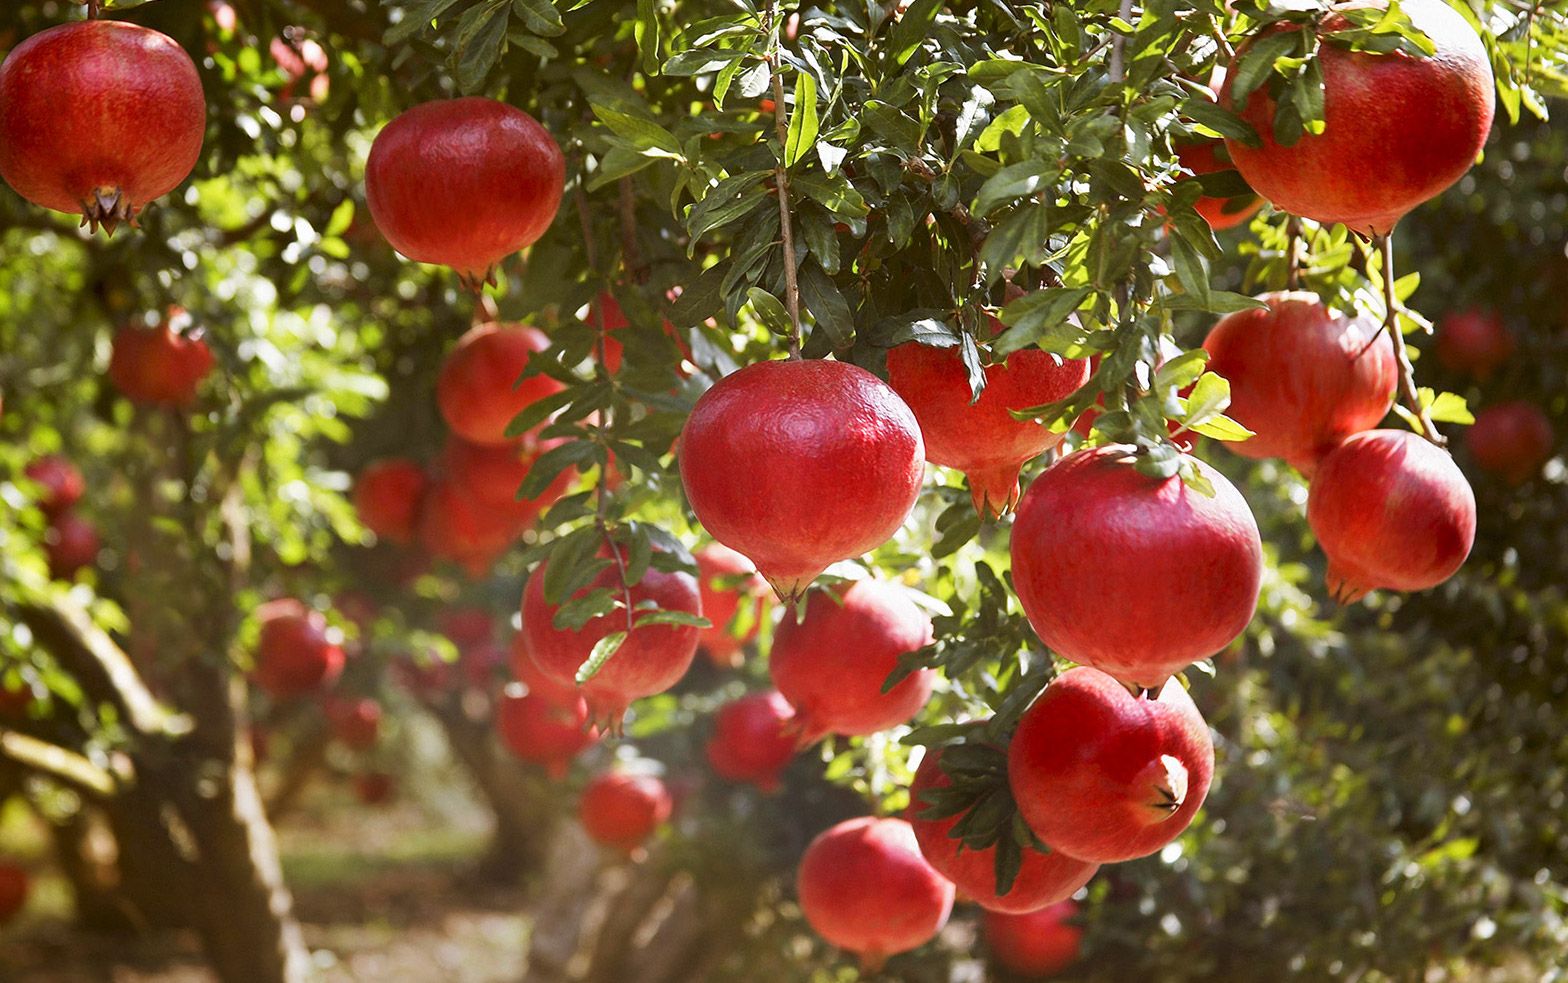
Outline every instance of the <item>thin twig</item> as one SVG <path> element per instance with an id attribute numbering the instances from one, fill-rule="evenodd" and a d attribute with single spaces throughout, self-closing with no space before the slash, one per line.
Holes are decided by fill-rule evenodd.
<path id="1" fill-rule="evenodd" d="M 638 228 L 636 216 L 636 202 L 632 180 L 627 176 L 618 181 L 620 231 L 622 243 L 622 264 L 631 280 L 640 283 L 646 279 L 647 270 L 643 262 L 638 239 Z"/>
<path id="2" fill-rule="evenodd" d="M 1446 440 L 1437 429 L 1427 408 L 1421 403 L 1412 365 L 1398 321 L 1398 303 L 1395 295 L 1392 234 L 1388 233 L 1377 237 L 1382 257 L 1382 275 L 1385 310 L 1384 326 L 1392 339 L 1399 371 L 1399 381 L 1402 398 L 1408 408 L 1418 417 L 1424 437 L 1435 445 L 1446 446 Z"/>
<path id="3" fill-rule="evenodd" d="M 788 124 L 781 68 L 778 0 L 772 0 L 767 8 L 765 26 L 770 35 L 767 62 L 770 70 L 774 100 L 775 129 L 780 145 L 780 156 L 775 171 L 775 183 L 779 204 L 781 236 L 783 250 L 787 309 L 791 318 L 792 332 L 789 343 L 790 358 L 799 358 L 802 339 L 799 290 L 795 254 L 787 167 L 783 155 L 787 152 L 788 136 Z"/>
<path id="4" fill-rule="evenodd" d="M 1108 79 L 1114 83 L 1121 83 L 1124 79 L 1125 36 L 1118 32 L 1113 39 L 1108 68 Z M 1124 21 L 1129 21 L 1132 13 L 1132 0 L 1121 0 L 1119 11 L 1119 18 Z"/>
<path id="5" fill-rule="evenodd" d="M 1292 291 L 1298 290 L 1300 286 L 1300 252 L 1302 236 L 1301 218 L 1292 214 L 1287 221 L 1286 268 L 1286 288 Z"/>

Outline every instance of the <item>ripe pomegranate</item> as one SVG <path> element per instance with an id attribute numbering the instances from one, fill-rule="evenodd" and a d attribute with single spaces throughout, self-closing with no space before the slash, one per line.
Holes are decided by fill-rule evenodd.
<path id="1" fill-rule="evenodd" d="M 931 670 L 917 670 L 885 694 L 882 685 L 904 655 L 931 643 L 933 630 L 929 617 L 911 599 L 904 587 L 867 579 L 834 588 L 837 598 L 822 590 L 810 595 L 803 620 L 785 617 L 776 632 L 770 658 L 770 670 L 774 684 L 795 711 L 790 727 L 799 735 L 800 746 L 810 745 L 830 732 L 843 735 L 869 735 L 907 722 L 929 699 L 936 674 Z"/>
<path id="2" fill-rule="evenodd" d="M 555 444 L 526 441 L 521 448 L 516 445 L 481 445 L 458 439 L 450 439 L 441 458 L 448 480 L 460 488 L 467 497 L 482 507 L 508 513 L 522 528 L 530 525 L 565 493 L 574 479 L 575 474 L 570 468 L 564 471 L 542 492 L 533 499 L 520 500 L 516 497 L 518 490 L 540 453 Z"/>
<path id="3" fill-rule="evenodd" d="M 172 319 L 153 329 L 134 326 L 123 327 L 114 336 L 108 371 L 110 380 L 120 392 L 133 402 L 150 405 L 188 406 L 194 401 L 200 384 L 215 366 L 215 359 L 201 332 L 184 333 L 174 330 Z"/>
<path id="4" fill-rule="evenodd" d="M 707 759 L 716 774 L 729 781 L 750 783 L 771 794 L 779 788 L 781 774 L 795 755 L 797 742 L 788 725 L 793 710 L 782 695 L 775 691 L 751 694 L 725 704 L 715 715 L 713 733 L 706 747 Z"/>
<path id="5" fill-rule="evenodd" d="M 752 564 L 745 556 L 719 543 L 712 543 L 694 553 L 698 566 L 702 610 L 712 626 L 700 630 L 698 642 L 716 666 L 739 666 L 744 646 L 756 638 L 760 630 L 767 585 L 756 573 Z M 742 636 L 736 636 L 732 629 L 741 610 L 743 598 L 750 610 L 747 619 L 749 623 Z"/>
<path id="6" fill-rule="evenodd" d="M 431 555 L 460 564 L 476 577 L 482 576 L 517 539 L 528 526 L 512 512 L 485 507 L 474 501 L 458 486 L 445 478 L 433 481 L 422 502 L 418 533 L 420 543 Z"/>
<path id="7" fill-rule="evenodd" d="M 667 690 L 683 676 L 695 656 L 698 629 L 687 625 L 657 624 L 637 627 L 594 677 L 579 686 L 596 722 L 618 732 L 620 721 L 631 701 Z M 544 674 L 559 683 L 571 683 L 599 640 L 614 632 L 626 630 L 626 612 L 619 609 L 592 619 L 578 632 L 557 629 L 552 622 L 558 608 L 545 600 L 543 587 L 546 565 L 542 564 L 530 575 L 522 600 L 522 630 L 525 647 Z M 700 598 L 695 578 L 685 573 L 670 573 L 651 568 L 630 592 L 633 609 L 651 606 L 701 616 Z M 574 597 L 581 596 L 598 587 L 610 587 L 621 594 L 618 567 L 612 563 Z"/>
<path id="8" fill-rule="evenodd" d="M 532 403 L 562 390 L 562 384 L 541 374 L 518 381 L 533 355 L 550 347 L 545 334 L 527 326 L 490 323 L 473 328 L 462 337 L 444 360 L 437 382 L 437 401 L 444 420 L 457 436 L 477 444 L 506 445 L 516 442 L 505 433 L 514 418 Z"/>
<path id="9" fill-rule="evenodd" d="M 1208 223 L 1213 231 L 1223 231 L 1245 222 L 1260 210 L 1263 201 L 1256 195 L 1251 193 L 1227 199 L 1206 195 L 1199 198 L 1194 208 Z M 1236 170 L 1221 140 L 1182 144 L 1175 148 L 1180 165 L 1197 176 Z"/>
<path id="10" fill-rule="evenodd" d="M 51 576 L 58 580 L 72 580 L 79 571 L 94 564 L 101 548 L 100 540 L 94 525 L 73 512 L 67 512 L 53 517 L 45 535 L 45 552 Z"/>
<path id="11" fill-rule="evenodd" d="M 494 619 L 488 609 L 474 605 L 448 607 L 442 610 L 437 617 L 437 625 L 441 633 L 460 649 L 493 642 L 495 630 Z"/>
<path id="12" fill-rule="evenodd" d="M 39 508 L 48 516 L 56 516 L 68 510 L 80 500 L 85 491 L 85 480 L 79 470 L 63 456 L 51 454 L 35 459 L 28 464 L 24 472 L 25 477 L 43 487 L 43 494 L 38 503 Z"/>
<path id="13" fill-rule="evenodd" d="M 114 20 L 90 20 L 58 26 L 34 35 L 13 49 L 0 67 L 0 176 L 30 202 L 56 211 L 83 215 L 83 224 L 113 233 L 120 222 L 134 223 L 143 206 L 175 189 L 190 173 L 200 156 L 206 124 L 206 109 L 200 77 L 189 55 L 169 37 L 144 27 Z"/>
<path id="14" fill-rule="evenodd" d="M 353 788 L 356 799 L 363 805 L 370 806 L 383 805 L 391 800 L 396 790 L 395 777 L 382 772 L 369 772 L 354 775 Z"/>
<path id="15" fill-rule="evenodd" d="M 748 557 L 781 597 L 794 600 L 829 564 L 873 550 L 892 536 L 915 505 L 923 475 L 924 448 L 915 415 L 890 387 L 859 366 L 831 360 L 787 360 L 751 364 L 719 381 L 699 399 L 684 427 L 680 445 L 680 472 L 695 517 L 716 539 Z"/>
<path id="16" fill-rule="evenodd" d="M 1256 129 L 1262 145 L 1253 148 L 1238 140 L 1225 140 L 1235 165 L 1253 188 L 1280 209 L 1327 224 L 1340 223 L 1363 235 L 1386 235 L 1404 214 L 1448 188 L 1472 166 L 1491 128 L 1495 96 L 1492 68 L 1484 45 L 1467 21 L 1442 0 L 1404 0 L 1399 7 L 1437 48 L 1432 57 L 1356 52 L 1329 41 L 1321 46 L 1317 63 L 1323 76 L 1324 132 L 1304 134 L 1290 147 L 1274 140 L 1275 103 L 1264 87 L 1254 91 L 1239 110 L 1232 104 L 1229 79 L 1222 92 L 1222 104 L 1236 111 Z M 1323 27 L 1334 31 L 1346 25 L 1342 17 L 1330 16 Z M 1234 80 L 1237 61 L 1232 62 L 1228 77 Z M 1238 61 L 1248 53 L 1245 45 L 1237 54 Z"/>
<path id="17" fill-rule="evenodd" d="M 1214 487 L 1213 496 L 1189 488 L 1178 475 L 1161 481 L 1138 472 L 1129 446 L 1108 445 L 1068 455 L 1037 478 L 1022 499 L 1012 533 L 1011 546 L 1013 584 L 1031 625 L 1048 646 L 1072 661 L 1099 668 L 1126 682 L 1157 689 L 1172 674 L 1225 648 L 1250 622 L 1261 586 L 1261 544 L 1256 524 L 1242 496 L 1224 476 L 1202 462 L 1188 459 Z"/>
<path id="18" fill-rule="evenodd" d="M 830 943 L 858 955 L 867 973 L 875 972 L 889 956 L 920 947 L 935 937 L 946 923 L 954 900 L 954 887 L 924 860 L 910 825 L 902 819 L 866 817 L 844 821 L 818 835 L 806 849 L 798 871 L 797 886 L 802 911 L 813 929 Z"/>
<path id="19" fill-rule="evenodd" d="M 459 664 L 468 685 L 473 689 L 487 692 L 493 689 L 497 677 L 510 660 L 506 649 L 492 642 L 484 642 L 463 648 L 460 653 Z"/>
<path id="20" fill-rule="evenodd" d="M 1022 717 L 1008 753 L 1009 780 L 1022 818 L 1044 843 L 1066 855 L 1101 864 L 1152 855 L 1185 831 L 1208 794 L 1215 757 L 1208 727 L 1179 681 L 1171 680 L 1154 696 L 1136 696 L 1109 674 L 1087 667 L 1074 667 L 1055 679 Z"/>
<path id="21" fill-rule="evenodd" d="M 1080 959 L 1083 930 L 1071 921 L 1078 911 L 1077 903 L 1067 900 L 1034 912 L 1015 914 L 987 911 L 982 918 L 982 931 L 992 958 L 1001 966 L 1014 973 L 1031 978 L 1053 976 L 1069 968 Z"/>
<path id="22" fill-rule="evenodd" d="M 369 698 L 332 698 L 327 701 L 325 709 L 333 737 L 347 748 L 362 751 L 374 747 L 379 737 L 382 717 L 382 708 L 376 700 Z"/>
<path id="23" fill-rule="evenodd" d="M 958 815 L 940 819 L 919 819 L 919 815 L 931 806 L 922 796 L 925 792 L 949 787 L 953 782 L 939 765 L 939 752 L 925 757 L 910 788 L 910 804 L 907 814 L 922 853 L 934 869 L 954 883 L 960 896 L 971 898 L 986 910 L 1015 913 L 1033 911 L 1068 898 L 1090 881 L 1099 869 L 1099 864 L 1076 859 L 1059 852 L 1025 851 L 1021 868 L 1008 893 L 997 895 L 996 847 L 980 850 L 968 849 L 951 832 L 963 816 Z"/>
<path id="24" fill-rule="evenodd" d="M 414 537 L 421 508 L 429 482 L 424 470 L 415 462 L 406 458 L 392 458 L 375 462 L 365 467 L 355 482 L 353 501 L 361 523 L 383 540 L 403 545 L 411 543 Z"/>
<path id="25" fill-rule="evenodd" d="M 30 891 L 30 880 L 28 872 L 19 865 L 8 862 L 0 862 L 0 926 L 16 918 L 25 905 Z"/>
<path id="26" fill-rule="evenodd" d="M 630 853 L 636 851 L 671 815 L 674 803 L 664 783 L 656 777 L 612 771 L 597 775 L 585 788 L 579 801 L 579 819 L 589 836 L 597 843 Z"/>
<path id="27" fill-rule="evenodd" d="M 529 693 L 537 695 L 551 703 L 560 706 L 573 706 L 582 698 L 575 682 L 560 682 L 545 674 L 526 650 L 526 633 L 519 632 L 513 636 L 510 653 L 510 666 L 513 674 Z"/>
<path id="28" fill-rule="evenodd" d="M 1462 566 L 1474 542 L 1476 509 L 1473 491 L 1448 453 L 1408 431 L 1374 430 L 1352 436 L 1328 454 L 1319 465 L 1308 496 L 1308 520 L 1328 560 L 1327 583 L 1339 603 L 1354 603 L 1373 589 L 1422 590 L 1444 582 Z"/>
<path id="29" fill-rule="evenodd" d="M 501 739 L 509 751 L 521 760 L 541 765 L 552 778 L 559 779 L 565 776 L 573 760 L 599 738 L 598 730 L 588 725 L 588 710 L 586 702 L 580 699 L 569 705 L 557 705 L 535 693 L 524 693 L 521 688 L 508 686 L 497 703 L 496 720 Z"/>
<path id="30" fill-rule="evenodd" d="M 1500 476 L 1511 485 L 1519 485 L 1536 475 L 1552 454 L 1555 437 L 1550 421 L 1542 410 L 1531 402 L 1513 401 L 1489 407 L 1476 414 L 1474 424 L 1466 434 L 1466 442 L 1475 461 L 1482 469 Z"/>
<path id="31" fill-rule="evenodd" d="M 1448 315 L 1439 322 L 1436 329 L 1435 353 L 1440 363 L 1451 372 L 1466 374 L 1484 380 L 1508 362 L 1514 354 L 1515 338 L 1499 316 L 1494 311 L 1471 309 Z"/>
<path id="32" fill-rule="evenodd" d="M 1253 438 L 1226 446 L 1247 458 L 1281 457 L 1309 476 L 1318 460 L 1345 436 L 1375 427 L 1387 414 L 1393 402 L 1398 372 L 1393 345 L 1377 320 L 1366 315 L 1346 316 L 1324 306 L 1314 293 L 1284 292 L 1261 296 L 1268 308 L 1240 311 L 1220 319 L 1203 343 L 1210 356 L 1208 368 L 1231 382 L 1231 401 L 1227 414 L 1256 433 Z"/>
<path id="33" fill-rule="evenodd" d="M 1004 363 L 985 367 L 986 386 L 977 401 L 972 401 L 968 372 L 957 348 L 939 348 L 910 342 L 890 350 L 887 361 L 890 386 L 909 404 L 919 423 L 928 462 L 964 471 L 977 510 L 982 516 L 1006 514 L 1016 504 L 1019 493 L 1019 472 L 1023 463 L 1061 443 L 1064 436 L 1037 422 L 1014 420 L 1009 411 L 1051 403 L 1071 395 L 1089 379 L 1088 360 L 1070 360 L 1036 349 L 1013 352 Z"/>
<path id="34" fill-rule="evenodd" d="M 558 144 L 534 118 L 518 109 L 485 97 L 428 102 L 402 113 L 377 135 L 366 163 L 366 199 L 377 226 L 397 251 L 416 261 L 451 266 L 473 289 L 494 280 L 494 267 L 506 257 L 530 245 L 542 236 L 556 216 L 564 189 L 565 162 Z"/>
<path id="35" fill-rule="evenodd" d="M 258 687 L 275 699 L 285 699 L 329 688 L 341 673 L 344 663 L 344 651 L 330 639 L 326 617 L 296 600 L 287 599 L 268 603 L 258 613 L 261 623 L 253 677 Z"/>

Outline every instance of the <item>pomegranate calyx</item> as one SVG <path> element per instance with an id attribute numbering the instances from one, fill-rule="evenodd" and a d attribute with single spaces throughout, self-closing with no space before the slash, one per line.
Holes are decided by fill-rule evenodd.
<path id="1" fill-rule="evenodd" d="M 91 233 L 96 234 L 101 226 L 111 238 L 121 222 L 134 228 L 138 227 L 137 216 L 139 209 L 128 200 L 118 187 L 101 187 L 94 190 L 92 196 L 82 202 L 83 216 L 81 226 L 89 227 Z"/>

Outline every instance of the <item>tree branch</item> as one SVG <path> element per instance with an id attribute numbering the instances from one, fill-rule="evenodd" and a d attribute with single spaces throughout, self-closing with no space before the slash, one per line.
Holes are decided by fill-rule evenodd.
<path id="1" fill-rule="evenodd" d="M 1376 237 L 1382 256 L 1382 275 L 1385 310 L 1384 326 L 1392 340 L 1398 366 L 1401 396 L 1408 409 L 1418 418 L 1423 436 L 1437 446 L 1446 446 L 1446 440 L 1437 429 L 1428 409 L 1421 403 L 1412 365 L 1398 321 L 1398 302 L 1395 296 L 1392 233 Z"/>
<path id="2" fill-rule="evenodd" d="M 784 253 L 784 265 L 787 308 L 793 329 L 789 344 L 791 358 L 799 358 L 802 339 L 799 290 L 794 245 L 787 166 L 784 159 L 788 142 L 788 123 L 779 52 L 781 45 L 778 0 L 771 0 L 766 13 L 766 25 L 770 38 L 767 60 L 770 70 L 774 100 L 775 131 L 780 144 L 780 157 L 775 168 L 775 187 L 779 203 L 781 241 Z"/>
<path id="3" fill-rule="evenodd" d="M 119 790 L 120 782 L 116 776 L 79 754 L 19 732 L 0 728 L 0 754 L 28 770 L 54 778 L 96 798 L 111 798 Z"/>

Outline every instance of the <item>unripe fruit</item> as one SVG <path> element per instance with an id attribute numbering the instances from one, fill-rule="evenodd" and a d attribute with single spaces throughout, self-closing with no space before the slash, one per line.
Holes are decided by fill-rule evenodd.
<path id="1" fill-rule="evenodd" d="M 0 66 L 0 177 L 31 203 L 69 214 L 80 214 L 94 232 L 100 224 L 112 235 L 120 222 L 132 222 L 147 203 L 172 191 L 189 175 L 200 155 L 206 124 L 206 110 L 200 77 L 189 55 L 169 37 L 144 27 L 113 20 L 88 20 L 47 29 L 16 46 Z"/>
<path id="2" fill-rule="evenodd" d="M 1136 696 L 1109 675 L 1087 667 L 1075 667 L 1057 677 L 1023 716 L 1008 752 L 1009 779 L 1021 816 L 1041 841 L 1063 854 L 1098 863 L 1119 862 L 1153 854 L 1178 837 L 1189 825 L 1208 793 L 1215 755 L 1208 727 L 1179 681 L 1171 679 L 1156 696 Z"/>
<path id="3" fill-rule="evenodd" d="M 779 789 L 781 774 L 796 754 L 796 739 L 790 731 L 789 722 L 793 712 L 788 702 L 776 691 L 751 694 L 726 704 L 715 715 L 713 733 L 706 747 L 707 759 L 716 774 L 729 781 L 751 783 L 768 794 Z"/>
<path id="4" fill-rule="evenodd" d="M 1536 475 L 1552 454 L 1555 435 L 1549 419 L 1539 407 L 1526 401 L 1514 401 L 1489 407 L 1476 414 L 1473 426 L 1466 432 L 1466 443 L 1474 460 L 1482 469 L 1500 476 L 1511 485 L 1520 485 Z"/>
<path id="5" fill-rule="evenodd" d="M 403 546 L 411 543 L 416 532 L 420 511 L 429 482 L 426 473 L 416 462 L 405 458 L 393 458 L 375 462 L 365 467 L 355 481 L 353 500 L 360 522 L 380 538 Z"/>
<path id="6" fill-rule="evenodd" d="M 497 727 L 503 744 L 516 758 L 543 766 L 550 777 L 557 779 L 564 777 L 574 759 L 598 739 L 598 731 L 588 725 L 588 707 L 581 698 L 566 706 L 554 704 L 535 693 L 525 693 L 518 687 L 508 687 L 501 695 L 496 708 Z"/>
<path id="7" fill-rule="evenodd" d="M 1474 542 L 1476 511 L 1473 491 L 1449 455 L 1411 431 L 1374 430 L 1352 436 L 1323 458 L 1312 482 L 1308 500 L 1308 520 L 1328 560 L 1327 581 L 1332 594 L 1342 603 L 1352 603 L 1377 588 L 1411 591 L 1427 589 L 1445 581 L 1462 566 Z"/>
<path id="8" fill-rule="evenodd" d="M 1019 472 L 1023 463 L 1061 443 L 1066 434 L 1055 433 L 1038 421 L 1014 419 L 1009 412 L 1055 402 L 1072 394 L 1090 378 L 1087 360 L 1067 360 L 1051 353 L 1035 349 L 1013 352 L 1004 363 L 985 366 L 986 385 L 977 402 L 972 402 L 968 373 L 958 349 L 907 343 L 890 350 L 887 359 L 889 383 L 915 414 L 920 427 L 927 462 L 964 471 L 976 508 L 982 516 L 1006 514 L 1016 503 L 1019 495 Z"/>
<path id="9" fill-rule="evenodd" d="M 672 814 L 673 803 L 666 785 L 657 777 L 613 771 L 596 776 L 585 788 L 579 801 L 579 819 L 590 837 L 599 844 L 630 853 L 638 849 Z"/>
<path id="10" fill-rule="evenodd" d="M 753 565 L 745 556 L 721 544 L 713 543 L 695 552 L 694 557 L 698 565 L 702 610 L 712 626 L 699 630 L 699 644 L 715 664 L 721 667 L 740 665 L 744 645 L 757 637 L 760 629 L 767 584 L 756 573 Z M 732 634 L 732 627 L 741 611 L 743 599 L 749 608 L 743 638 Z"/>
<path id="11" fill-rule="evenodd" d="M 858 955 L 866 972 L 875 972 L 889 956 L 917 948 L 932 940 L 947 922 L 954 899 L 954 886 L 934 870 L 921 855 L 912 828 L 902 819 L 866 817 L 845 821 L 819 834 L 807 848 L 798 870 L 797 885 L 802 912 L 814 930 L 832 944 Z"/>
<path id="12" fill-rule="evenodd" d="M 188 406 L 194 401 L 200 384 L 215 366 L 215 358 L 200 333 L 178 333 L 168 321 L 152 329 L 133 326 L 122 327 L 114 336 L 107 376 L 118 390 L 133 402 L 148 405 Z"/>
<path id="13" fill-rule="evenodd" d="M 536 242 L 556 216 L 564 189 L 565 162 L 558 144 L 535 119 L 519 109 L 481 96 L 425 103 L 402 113 L 377 135 L 366 163 L 366 199 L 377 226 L 397 251 L 416 261 L 451 266 L 471 288 L 494 281 L 494 267 L 506 257 Z"/>
<path id="14" fill-rule="evenodd" d="M 363 751 L 374 747 L 379 737 L 383 709 L 376 700 L 369 698 L 331 698 L 326 704 L 326 713 L 333 737 L 349 749 Z"/>
<path id="15" fill-rule="evenodd" d="M 1057 975 L 1070 967 L 1080 959 L 1083 930 L 1069 920 L 1077 914 L 1078 906 L 1069 899 L 1035 912 L 1020 914 L 986 912 L 982 918 L 983 936 L 995 962 L 1010 971 L 1028 978 L 1041 978 Z"/>
<path id="16" fill-rule="evenodd" d="M 79 470 L 63 456 L 51 454 L 35 459 L 26 466 L 24 473 L 25 477 L 41 486 L 44 492 L 38 503 L 39 508 L 48 516 L 56 516 L 71 508 L 80 500 L 85 491 L 85 480 Z"/>
<path id="17" fill-rule="evenodd" d="M 380 772 L 371 772 L 354 775 L 353 786 L 355 797 L 363 806 L 380 806 L 390 801 L 396 791 L 396 784 L 393 776 Z"/>
<path id="18" fill-rule="evenodd" d="M 539 696 L 548 702 L 560 706 L 568 707 L 575 706 L 582 698 L 575 682 L 560 682 L 545 674 L 527 651 L 525 633 L 519 632 L 513 636 L 510 652 L 510 667 L 515 678 L 525 687 L 527 692 Z"/>
<path id="19" fill-rule="evenodd" d="M 562 384 L 543 374 L 518 381 L 533 355 L 550 347 L 548 339 L 539 331 L 528 326 L 493 324 L 477 326 L 462 336 L 442 364 L 437 383 L 437 400 L 443 419 L 456 435 L 475 444 L 506 445 L 516 442 L 505 434 L 513 419 L 532 403 L 561 391 Z"/>
<path id="20" fill-rule="evenodd" d="M 803 620 L 786 615 L 775 633 L 769 668 L 776 688 L 796 711 L 791 724 L 803 747 L 829 734 L 868 735 L 905 723 L 922 708 L 930 697 L 936 673 L 928 669 L 917 670 L 884 694 L 882 686 L 902 657 L 931 643 L 933 629 L 929 617 L 911 599 L 907 590 L 895 584 L 864 580 L 832 588 L 838 598 L 823 590 L 810 594 Z"/>
<path id="21" fill-rule="evenodd" d="M 1515 337 L 1495 312 L 1473 308 L 1446 316 L 1437 324 L 1434 350 L 1439 362 L 1451 372 L 1469 374 L 1483 381 L 1509 361 L 1515 352 Z"/>
<path id="22" fill-rule="evenodd" d="M 1194 207 L 1214 231 L 1223 231 L 1245 222 L 1262 208 L 1262 199 L 1251 193 L 1231 198 L 1224 198 L 1205 195 L 1199 198 Z M 1221 173 L 1236 170 L 1222 141 L 1204 141 L 1175 147 L 1179 163 L 1196 176 Z"/>
<path id="23" fill-rule="evenodd" d="M 526 441 L 521 445 L 482 445 L 455 438 L 448 441 L 442 457 L 446 478 L 479 506 L 508 514 L 520 528 L 529 526 L 564 494 L 574 480 L 575 472 L 569 468 L 564 470 L 538 495 L 531 499 L 517 499 L 518 490 L 540 454 L 555 444 Z"/>
<path id="24" fill-rule="evenodd" d="M 1196 459 L 1184 460 L 1213 486 L 1212 496 L 1188 487 L 1179 475 L 1162 480 L 1139 473 L 1128 446 L 1110 445 L 1068 455 L 1035 480 L 1021 501 L 1011 540 L 1013 587 L 1032 626 L 1046 644 L 1067 659 L 1101 669 L 1126 682 L 1157 689 L 1171 675 L 1225 648 L 1246 628 L 1256 606 L 1262 574 L 1261 542 L 1255 521 L 1240 493 L 1223 475 Z"/>
<path id="25" fill-rule="evenodd" d="M 1397 383 L 1397 367 L 1392 343 L 1377 320 L 1365 315 L 1349 317 L 1326 308 L 1313 293 L 1287 292 L 1260 296 L 1269 307 L 1237 312 L 1220 319 L 1203 343 L 1210 356 L 1208 368 L 1231 383 L 1231 403 L 1226 414 L 1256 433 L 1250 440 L 1226 443 L 1228 448 L 1248 458 L 1281 457 L 1309 476 L 1319 459 L 1344 437 L 1376 426 L 1389 412 Z"/>
<path id="26" fill-rule="evenodd" d="M 0 926 L 10 921 L 25 907 L 30 890 L 30 879 L 26 870 L 18 865 L 7 862 L 0 862 Z"/>
<path id="27" fill-rule="evenodd" d="M 330 640 L 325 616 L 295 600 L 281 600 L 268 603 L 258 614 L 261 620 L 253 677 L 257 686 L 275 699 L 285 699 L 328 688 L 333 684 L 341 673 L 345 662 L 343 650 Z"/>
<path id="28" fill-rule="evenodd" d="M 716 539 L 748 557 L 781 597 L 794 599 L 831 563 L 862 554 L 885 543 L 904 521 L 916 501 L 923 476 L 923 445 L 915 415 L 890 387 L 860 367 L 830 359 L 756 362 L 724 378 L 700 397 L 680 436 L 680 471 L 688 499 L 699 522 Z"/>
<path id="29" fill-rule="evenodd" d="M 51 576 L 58 580 L 70 580 L 81 570 L 90 566 L 96 561 L 101 545 L 96 529 L 92 524 L 74 513 L 67 512 L 52 519 L 45 536 L 45 551 Z"/>

